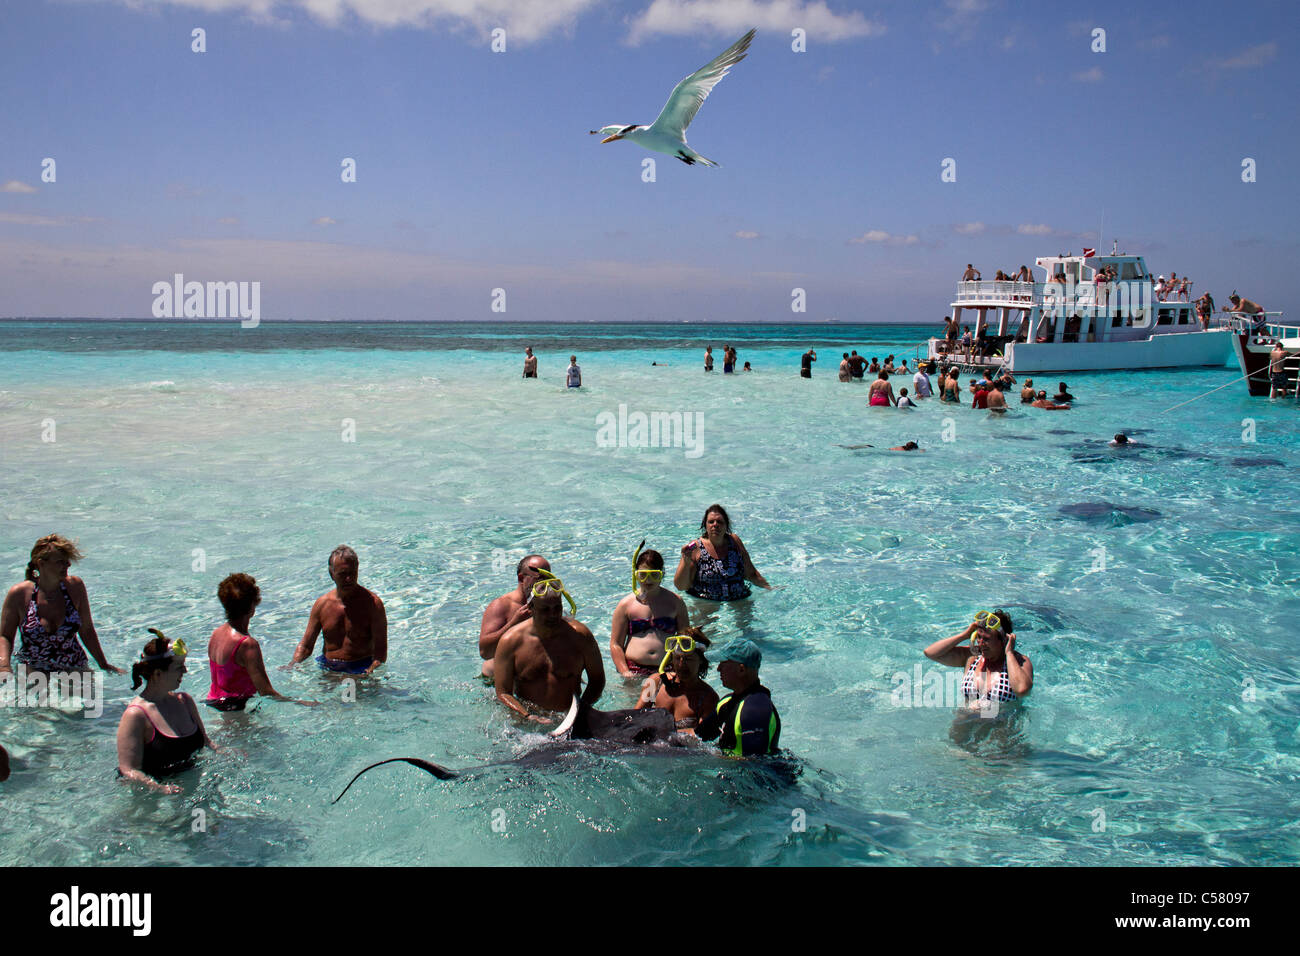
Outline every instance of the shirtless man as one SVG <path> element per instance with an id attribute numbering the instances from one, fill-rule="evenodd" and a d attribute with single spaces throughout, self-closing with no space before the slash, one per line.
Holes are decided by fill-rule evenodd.
<path id="1" fill-rule="evenodd" d="M 1266 327 L 1266 318 L 1263 308 L 1258 304 L 1248 299 L 1241 298 L 1235 292 L 1228 297 L 1231 307 L 1229 311 L 1243 314 L 1254 318 L 1252 332 L 1262 332 Z"/>
<path id="2" fill-rule="evenodd" d="M 531 617 L 508 629 L 497 645 L 494 660 L 494 679 L 497 699 L 518 716 L 543 724 L 552 723 L 552 719 L 528 711 L 525 702 L 545 711 L 566 711 L 580 688 L 583 671 L 587 673 L 587 685 L 581 699 L 584 705 L 594 705 L 604 691 L 605 677 L 600 649 L 590 630 L 576 620 L 563 618 L 559 579 L 542 577 L 531 591 Z"/>
<path id="3" fill-rule="evenodd" d="M 1033 383 L 1032 379 L 1027 379 L 1025 385 L 1021 391 L 1021 404 L 1032 404 L 1036 397 L 1036 393 L 1033 387 Z"/>
<path id="4" fill-rule="evenodd" d="M 342 544 L 329 555 L 329 573 L 336 587 L 314 601 L 305 633 L 293 656 L 293 663 L 300 663 L 310 657 L 319 634 L 324 636 L 324 653 L 315 659 L 322 669 L 354 675 L 368 675 L 387 660 L 387 621 L 383 603 L 379 597 L 357 583 L 359 560 L 354 550 Z"/>
<path id="5" fill-rule="evenodd" d="M 524 362 L 523 375 L 524 378 L 537 378 L 537 359 L 530 347 L 526 347 L 525 351 L 526 357 Z"/>
<path id="6" fill-rule="evenodd" d="M 987 394 L 987 407 L 990 411 L 1002 413 L 1006 412 L 1007 408 L 1005 398 L 1000 386 L 995 382 Z"/>
<path id="7" fill-rule="evenodd" d="M 1289 354 L 1279 340 L 1270 353 L 1269 373 L 1270 391 L 1270 399 L 1286 396 L 1288 378 L 1284 363 Z"/>
<path id="8" fill-rule="evenodd" d="M 540 576 L 538 570 L 550 571 L 549 562 L 540 554 L 530 554 L 521 560 L 516 567 L 517 585 L 515 589 L 493 600 L 484 611 L 480 627 L 479 652 L 483 662 L 481 676 L 489 679 L 493 678 L 495 652 L 500 639 L 508 630 L 531 616 L 531 610 L 528 604 L 532 588 Z"/>
<path id="9" fill-rule="evenodd" d="M 1069 404 L 1057 404 L 1048 400 L 1047 396 L 1045 391 L 1041 390 L 1037 394 L 1037 399 L 1032 403 L 1032 407 L 1050 410 L 1070 410 Z"/>
<path id="10" fill-rule="evenodd" d="M 974 268 L 972 264 L 969 263 L 962 277 L 962 281 L 968 281 L 979 280 L 982 278 L 980 272 Z"/>

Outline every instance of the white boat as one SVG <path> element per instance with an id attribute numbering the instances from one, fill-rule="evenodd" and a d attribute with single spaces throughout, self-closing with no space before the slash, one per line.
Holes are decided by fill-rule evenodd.
<path id="1" fill-rule="evenodd" d="M 1141 255 L 1096 255 L 1085 249 L 1085 254 L 1037 258 L 1034 264 L 1044 271 L 1044 281 L 961 281 L 951 308 L 959 329 L 963 310 L 978 313 L 970 348 L 938 337 L 928 340 L 928 358 L 941 363 L 957 361 L 973 367 L 1002 367 L 1020 374 L 1210 366 L 1223 367 L 1234 364 L 1233 333 L 1222 319 L 1202 327 L 1192 302 L 1156 298 L 1152 276 Z M 1097 284 L 1097 274 L 1108 265 L 1114 270 L 1115 280 Z"/>

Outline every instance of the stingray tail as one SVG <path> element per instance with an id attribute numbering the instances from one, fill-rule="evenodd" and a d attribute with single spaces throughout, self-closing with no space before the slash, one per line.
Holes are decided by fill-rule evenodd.
<path id="1" fill-rule="evenodd" d="M 425 760 L 411 757 L 399 757 L 384 760 L 371 765 L 363 769 L 354 776 L 347 786 L 331 803 L 337 803 L 363 774 L 370 770 L 388 763 L 403 762 L 413 765 L 442 780 L 452 779 L 458 776 L 457 772 Z"/>

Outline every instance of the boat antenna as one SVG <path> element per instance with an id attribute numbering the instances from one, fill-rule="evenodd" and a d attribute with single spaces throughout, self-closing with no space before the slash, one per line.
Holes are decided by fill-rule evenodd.
<path id="1" fill-rule="evenodd" d="M 1099 229 L 1099 233 L 1097 247 L 1099 249 L 1103 248 L 1104 226 L 1104 206 L 1101 211 L 1101 224 Z"/>

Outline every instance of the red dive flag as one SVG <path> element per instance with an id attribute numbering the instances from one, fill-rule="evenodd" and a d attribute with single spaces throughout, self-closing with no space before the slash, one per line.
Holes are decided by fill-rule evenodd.
<path id="1" fill-rule="evenodd" d="M 1095 249 L 1091 248 L 1084 248 L 1082 253 L 1084 258 L 1089 258 L 1095 256 Z"/>

